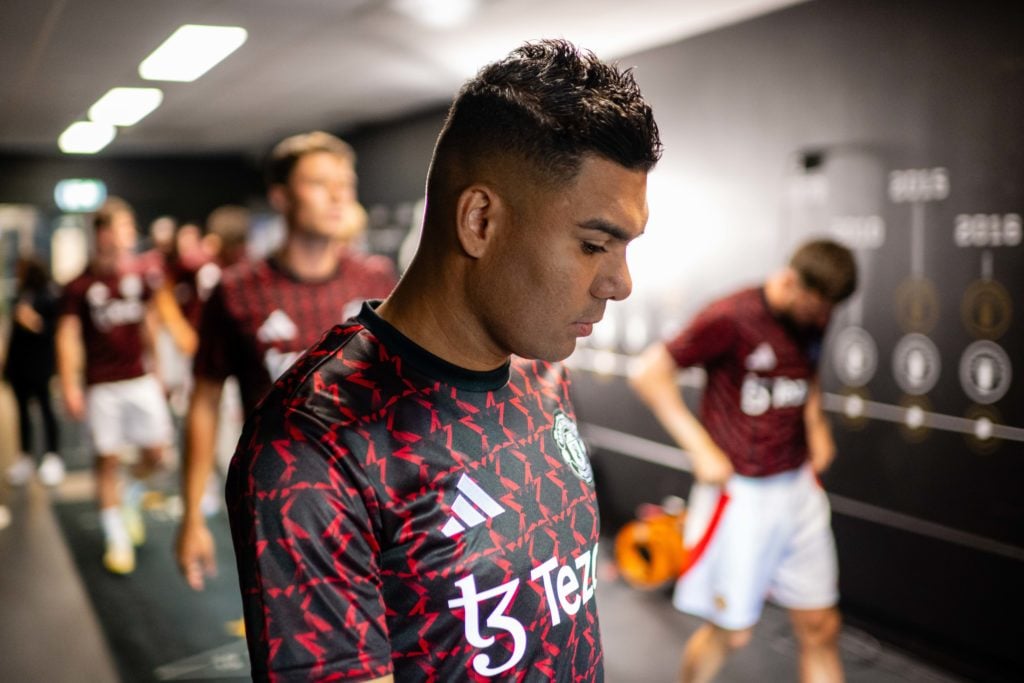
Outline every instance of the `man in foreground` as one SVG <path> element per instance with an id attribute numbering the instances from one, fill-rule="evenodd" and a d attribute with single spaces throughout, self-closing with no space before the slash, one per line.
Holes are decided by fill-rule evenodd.
<path id="1" fill-rule="evenodd" d="M 625 259 L 626 244 L 642 233 L 647 220 L 646 179 L 662 148 L 651 112 L 631 77 L 564 42 L 529 43 L 481 71 L 457 95 L 435 148 L 428 178 L 423 240 L 404 277 L 387 301 L 365 305 L 357 316 L 336 327 L 281 379 L 247 424 L 230 470 L 227 491 L 254 678 L 365 680 L 603 680 L 602 658 L 594 589 L 599 522 L 589 459 L 578 434 L 564 369 L 559 363 L 602 316 L 607 302 L 628 297 L 631 282 Z"/>

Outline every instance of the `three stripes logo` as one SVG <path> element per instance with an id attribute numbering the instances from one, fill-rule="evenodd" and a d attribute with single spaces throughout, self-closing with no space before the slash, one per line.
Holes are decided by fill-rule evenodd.
<path id="1" fill-rule="evenodd" d="M 452 516 L 446 523 L 442 529 L 442 533 L 448 537 L 452 537 L 470 528 L 477 526 L 502 513 L 504 509 L 474 481 L 463 473 L 455 486 L 459 492 L 451 506 Z"/>

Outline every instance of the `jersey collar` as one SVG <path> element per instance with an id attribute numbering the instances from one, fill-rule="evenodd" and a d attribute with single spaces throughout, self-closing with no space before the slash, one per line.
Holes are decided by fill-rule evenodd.
<path id="1" fill-rule="evenodd" d="M 383 345 L 393 354 L 401 356 L 406 363 L 431 378 L 467 391 L 491 391 L 499 389 L 508 383 L 510 375 L 510 361 L 491 371 L 474 371 L 453 364 L 437 356 L 422 348 L 377 314 L 375 310 L 380 304 L 379 300 L 364 302 L 361 311 L 355 318 L 378 338 Z"/>

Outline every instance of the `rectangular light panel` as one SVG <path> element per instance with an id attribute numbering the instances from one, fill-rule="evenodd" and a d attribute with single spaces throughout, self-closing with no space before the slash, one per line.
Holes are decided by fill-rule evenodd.
<path id="1" fill-rule="evenodd" d="M 105 123 L 118 126 L 130 126 L 135 124 L 155 109 L 162 102 L 163 94 L 159 88 L 142 88 L 114 87 L 103 96 L 88 110 L 90 120 L 99 123 Z"/>
<path id="2" fill-rule="evenodd" d="M 72 124 L 61 134 L 58 140 L 58 145 L 62 152 L 69 154 L 94 154 L 108 145 L 115 138 L 116 130 L 112 125 L 87 121 L 80 121 Z"/>
<path id="3" fill-rule="evenodd" d="M 244 28 L 232 26 L 216 26 L 185 24 L 178 29 L 139 65 L 139 73 L 142 78 L 148 80 L 187 82 L 194 81 L 241 46 L 247 40 L 247 32 Z"/>

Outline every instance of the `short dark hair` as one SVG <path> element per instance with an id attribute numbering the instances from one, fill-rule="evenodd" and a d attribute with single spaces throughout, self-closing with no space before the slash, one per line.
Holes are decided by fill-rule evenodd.
<path id="1" fill-rule="evenodd" d="M 844 246 L 828 239 L 817 239 L 805 243 L 796 250 L 791 258 L 789 265 L 797 274 L 803 286 L 818 293 L 833 303 L 837 303 L 846 299 L 855 291 L 857 284 L 857 268 L 852 252 Z"/>
<path id="2" fill-rule="evenodd" d="M 498 152 L 517 155 L 537 168 L 549 182 L 560 183 L 574 179 L 586 154 L 596 154 L 631 170 L 649 171 L 661 157 L 662 146 L 651 108 L 643 98 L 630 70 L 621 70 L 598 59 L 591 51 L 580 50 L 564 39 L 525 43 L 505 58 L 487 66 L 462 87 L 451 106 L 435 148 L 434 159 L 453 149 L 466 158 L 477 158 Z M 437 171 L 432 163 L 431 176 Z"/>
<path id="3" fill-rule="evenodd" d="M 287 183 L 292 171 L 300 158 L 311 153 L 324 152 L 334 154 L 347 160 L 354 166 L 356 157 L 352 147 L 334 135 L 321 131 L 314 131 L 288 137 L 278 143 L 273 149 L 268 157 L 265 168 L 265 180 L 268 186 Z"/>

